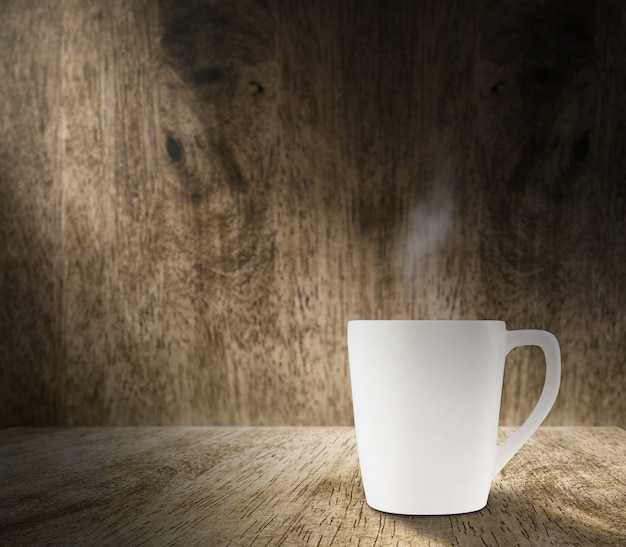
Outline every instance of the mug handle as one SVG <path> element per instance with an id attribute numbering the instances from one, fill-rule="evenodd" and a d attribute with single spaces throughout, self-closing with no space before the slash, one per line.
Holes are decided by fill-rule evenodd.
<path id="1" fill-rule="evenodd" d="M 531 413 L 524 423 L 506 440 L 497 446 L 494 468 L 494 477 L 498 473 L 539 427 L 550 411 L 556 400 L 560 385 L 561 365 L 560 346 L 554 335 L 546 331 L 540 330 L 515 330 L 507 331 L 506 350 L 507 355 L 514 348 L 521 346 L 538 346 L 543 350 L 546 362 L 546 372 L 544 385 L 539 400 Z"/>

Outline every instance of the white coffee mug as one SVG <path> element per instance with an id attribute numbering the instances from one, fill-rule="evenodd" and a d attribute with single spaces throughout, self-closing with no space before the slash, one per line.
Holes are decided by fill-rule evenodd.
<path id="1" fill-rule="evenodd" d="M 492 479 L 531 436 L 548 414 L 557 397 L 560 381 L 560 347 L 552 333 L 540 330 L 507 330 L 503 321 L 444 321 L 358 320 L 348 322 L 348 344 L 357 448 L 366 500 L 371 507 L 384 512 L 412 515 L 458 514 L 480 510 L 486 505 Z M 523 425 L 507 440 L 497 446 L 497 436 L 505 357 L 512 348 L 527 345 L 540 346 L 546 358 L 545 383 L 537 405 Z"/>

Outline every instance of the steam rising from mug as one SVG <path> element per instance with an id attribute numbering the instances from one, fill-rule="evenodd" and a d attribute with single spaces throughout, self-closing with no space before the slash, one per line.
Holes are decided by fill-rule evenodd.
<path id="1" fill-rule="evenodd" d="M 428 193 L 412 207 L 409 213 L 407 228 L 407 235 L 402 250 L 408 267 L 415 268 L 430 253 L 444 246 L 451 228 L 454 209 L 453 183 L 451 179 L 450 169 L 444 169 L 431 183 Z"/>

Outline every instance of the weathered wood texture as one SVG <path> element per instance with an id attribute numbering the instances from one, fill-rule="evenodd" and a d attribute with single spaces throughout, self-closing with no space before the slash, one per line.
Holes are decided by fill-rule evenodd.
<path id="1" fill-rule="evenodd" d="M 490 2 L 236 1 L 1 1 L 0 33 L 0 424 L 350 424 L 352 419 L 345 337 L 346 320 L 357 318 L 485 318 L 506 320 L 509 328 L 545 328 L 559 337 L 563 352 L 563 390 L 547 424 L 626 425 L 626 189 L 626 96 L 626 6 L 619 0 L 594 3 L 566 0 Z M 512 353 L 505 377 L 502 424 L 520 424 L 536 400 L 544 374 L 539 353 L 527 348 Z"/>
<path id="2" fill-rule="evenodd" d="M 368 507 L 363 492 L 352 428 L 135 428 L 6 429 L 0 432 L 0 544 L 196 545 L 442 545 L 511 546 L 626 545 L 626 432 L 618 428 L 541 428 L 493 481 L 487 507 L 478 512 L 454 516 L 412 517 L 380 513 Z"/>

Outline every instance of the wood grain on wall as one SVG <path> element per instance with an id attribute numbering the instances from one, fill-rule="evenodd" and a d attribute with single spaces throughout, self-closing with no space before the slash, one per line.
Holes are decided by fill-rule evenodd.
<path id="1" fill-rule="evenodd" d="M 62 143 L 59 138 L 61 103 L 61 75 L 62 9 L 54 2 L 34 4 L 27 9 L 23 3 L 2 1 L 0 5 L 2 16 L 0 24 L 0 171 L 0 401 L 0 424 L 7 425 L 18 423 L 49 423 L 57 420 L 62 393 L 59 381 L 62 334 L 63 276 L 63 242 L 61 237 L 62 189 L 61 171 Z"/>
<path id="2" fill-rule="evenodd" d="M 93 1 L 2 2 L 0 84 L 0 367 L 0 424 L 350 424 L 352 417 L 345 334 L 346 321 L 358 318 L 493 318 L 506 320 L 509 328 L 544 328 L 558 336 L 563 352 L 562 392 L 547 424 L 626 425 L 625 383 L 626 235 L 625 159 L 626 107 L 621 91 L 626 83 L 626 13 L 620 1 L 595 3 L 557 0 L 491 3 L 222 1 L 201 2 Z M 512 352 L 506 372 L 501 424 L 520 424 L 535 402 L 544 376 L 540 352 L 527 348 Z"/>

